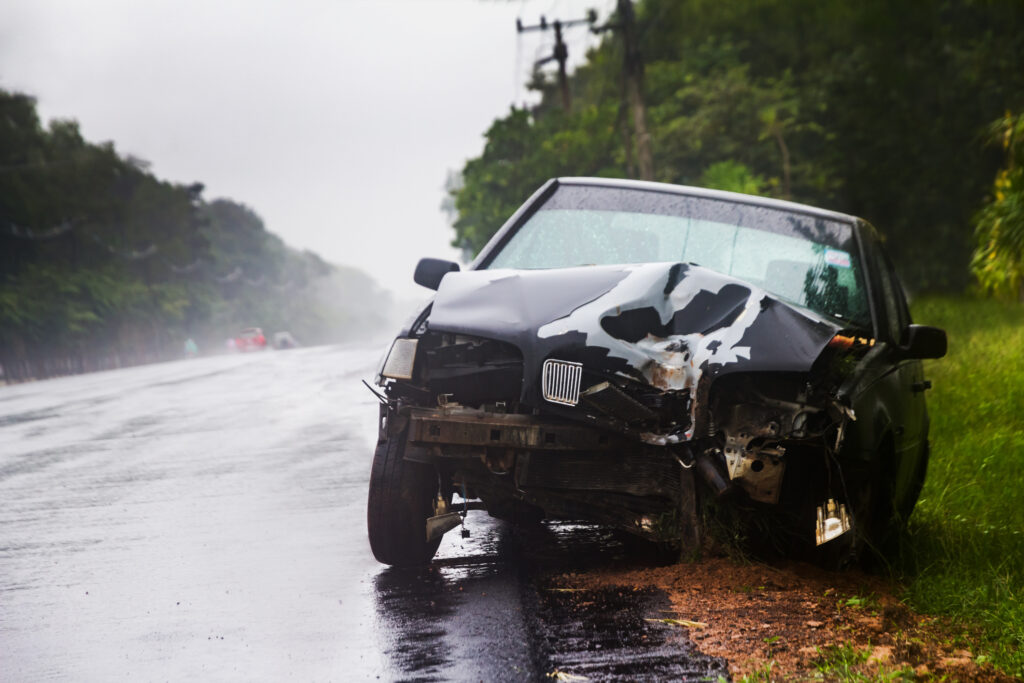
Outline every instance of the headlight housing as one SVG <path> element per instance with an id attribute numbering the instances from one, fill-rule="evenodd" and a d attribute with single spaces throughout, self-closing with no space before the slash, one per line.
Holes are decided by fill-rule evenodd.
<path id="1" fill-rule="evenodd" d="M 382 377 L 403 380 L 412 380 L 416 351 L 418 343 L 418 339 L 399 338 L 394 340 L 380 374 Z"/>

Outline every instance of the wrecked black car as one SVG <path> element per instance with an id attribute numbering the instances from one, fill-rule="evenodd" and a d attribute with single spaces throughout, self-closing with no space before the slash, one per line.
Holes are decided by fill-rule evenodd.
<path id="1" fill-rule="evenodd" d="M 513 215 L 464 272 L 450 262 L 423 258 L 414 279 L 437 294 L 393 341 L 378 375 L 379 435 L 369 487 L 368 530 L 373 553 L 383 564 L 406 565 L 430 561 L 444 533 L 462 524 L 467 510 L 481 508 L 500 518 L 586 520 L 627 530 L 650 540 L 692 549 L 700 542 L 707 506 L 763 521 L 810 554 L 841 545 L 852 551 L 882 544 L 909 516 L 923 483 L 928 459 L 928 426 L 921 359 L 944 356 L 947 338 L 941 329 L 912 324 L 902 289 L 873 227 L 859 218 L 783 201 L 668 184 L 566 177 L 547 182 Z"/>

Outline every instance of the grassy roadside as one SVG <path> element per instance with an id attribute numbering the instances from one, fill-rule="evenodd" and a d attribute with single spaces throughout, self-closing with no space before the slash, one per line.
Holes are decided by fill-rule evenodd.
<path id="1" fill-rule="evenodd" d="M 949 353 L 945 359 L 926 363 L 926 375 L 935 385 L 929 394 L 932 452 L 925 488 L 910 522 L 909 538 L 894 567 L 905 583 L 908 602 L 918 611 L 951 616 L 956 624 L 962 624 L 964 642 L 975 641 L 974 651 L 1009 673 L 1024 677 L 1024 306 L 964 298 L 928 298 L 914 303 L 914 321 L 944 327 L 949 335 Z"/>
<path id="2" fill-rule="evenodd" d="M 926 364 L 926 375 L 935 385 L 929 395 L 932 453 L 927 480 L 899 556 L 892 559 L 892 577 L 859 571 L 829 572 L 801 562 L 752 563 L 714 553 L 698 562 L 654 567 L 598 568 L 559 576 L 559 586 L 586 600 L 586 591 L 599 589 L 636 590 L 654 586 L 668 594 L 673 610 L 668 621 L 684 629 L 699 652 L 726 659 L 736 681 L 815 680 L 838 681 L 1002 681 L 1024 677 L 1024 306 L 966 299 L 936 298 L 919 301 L 913 308 L 917 322 L 942 326 L 950 333 L 950 351 L 946 358 Z M 728 549 L 731 536 L 725 528 L 717 551 Z"/>

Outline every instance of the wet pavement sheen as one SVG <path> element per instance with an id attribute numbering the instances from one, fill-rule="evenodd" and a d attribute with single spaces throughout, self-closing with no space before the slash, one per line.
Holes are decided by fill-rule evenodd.
<path id="1" fill-rule="evenodd" d="M 372 376 L 378 348 L 320 347 L 283 352 L 205 358 L 0 388 L 0 680 L 283 680 L 537 680 L 556 670 L 597 680 L 713 680 L 725 670 L 722 662 L 692 654 L 675 629 L 650 620 L 668 606 L 663 594 L 608 591 L 581 595 L 550 590 L 548 576 L 559 571 L 654 562 L 632 544 L 604 530 L 585 525 L 547 524 L 522 531 L 472 511 L 467 519 L 469 538 L 450 531 L 430 567 L 405 571 L 382 567 L 372 558 L 364 529 L 366 488 L 375 433 L 375 400 L 358 381 Z"/>

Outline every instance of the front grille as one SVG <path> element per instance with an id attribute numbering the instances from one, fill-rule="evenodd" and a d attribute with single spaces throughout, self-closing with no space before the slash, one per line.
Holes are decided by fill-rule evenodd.
<path id="1" fill-rule="evenodd" d="M 563 405 L 576 406 L 579 400 L 582 371 L 582 364 L 573 362 L 549 359 L 544 362 L 542 372 L 542 388 L 543 396 L 547 401 Z"/>

